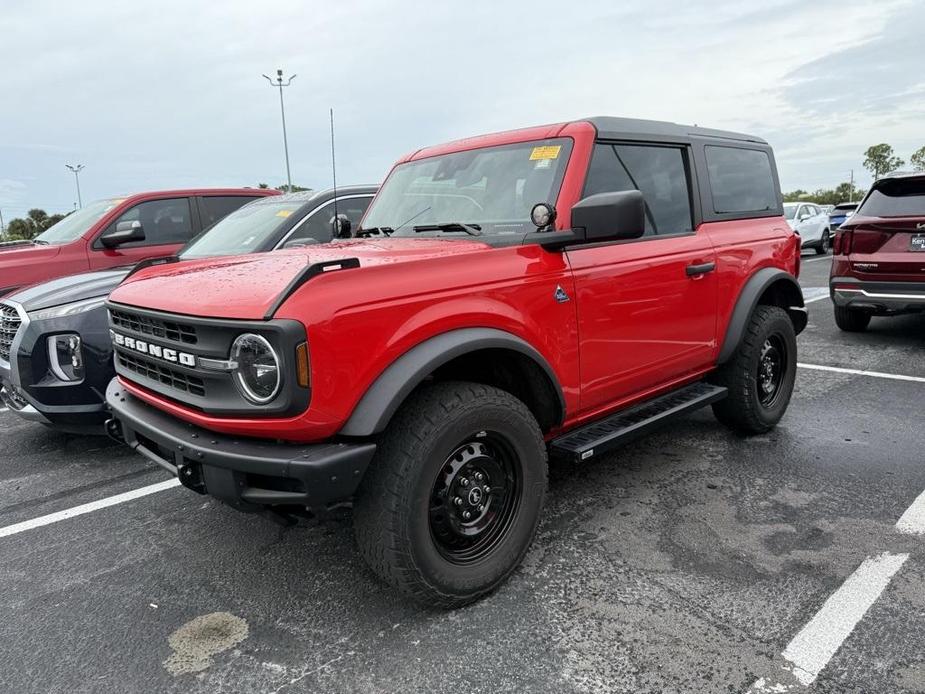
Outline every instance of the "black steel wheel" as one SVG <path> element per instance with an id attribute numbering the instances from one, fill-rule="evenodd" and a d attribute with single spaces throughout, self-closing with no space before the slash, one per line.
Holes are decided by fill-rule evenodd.
<path id="1" fill-rule="evenodd" d="M 355 504 L 354 529 L 358 550 L 376 574 L 404 594 L 433 606 L 454 607 L 468 603 L 495 589 L 516 569 L 530 545 L 540 517 L 546 486 L 546 448 L 537 420 L 523 403 L 506 391 L 480 384 L 449 382 L 435 384 L 415 392 L 397 413 L 382 436 L 376 456 L 361 485 Z"/>
<path id="2" fill-rule="evenodd" d="M 797 348 L 794 327 L 786 311 L 776 306 L 758 305 L 745 329 L 745 334 L 732 358 L 717 369 L 711 377 L 713 382 L 729 389 L 727 398 L 714 404 L 713 411 L 719 420 L 737 432 L 748 435 L 767 432 L 777 424 L 785 412 L 790 400 L 796 376 Z"/>

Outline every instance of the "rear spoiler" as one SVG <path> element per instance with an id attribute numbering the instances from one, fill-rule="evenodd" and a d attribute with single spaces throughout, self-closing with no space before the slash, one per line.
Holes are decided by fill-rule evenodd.
<path id="1" fill-rule="evenodd" d="M 289 297 L 299 288 L 313 278 L 324 273 L 361 267 L 359 259 L 354 257 L 337 260 L 314 263 L 307 266 L 300 272 L 293 279 L 288 285 L 277 297 L 268 310 L 264 317 L 265 320 L 270 320 Z"/>

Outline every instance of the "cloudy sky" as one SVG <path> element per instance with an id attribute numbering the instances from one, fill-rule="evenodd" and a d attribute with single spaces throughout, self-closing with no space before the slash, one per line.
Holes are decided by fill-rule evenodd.
<path id="1" fill-rule="evenodd" d="M 771 0 L 763 3 L 656 0 L 645 2 L 517 0 L 473 0 L 449 4 L 401 0 L 277 1 L 225 0 L 221 3 L 168 0 L 145 2 L 3 0 L 0 17 L 0 209 L 6 222 L 33 206 L 56 212 L 72 209 L 77 193 L 65 163 L 85 164 L 81 179 L 84 200 L 144 189 L 285 182 L 278 98 L 260 75 L 281 68 L 298 76 L 285 92 L 293 182 L 315 188 L 331 184 L 328 107 L 336 109 L 339 183 L 378 182 L 399 155 L 425 145 L 480 133 L 596 115 L 641 117 L 746 131 L 766 137 L 775 148 L 784 189 L 830 187 L 846 179 L 851 168 L 863 185 L 862 153 L 870 143 L 889 142 L 904 159 L 925 143 L 925 3 L 920 0 Z"/>

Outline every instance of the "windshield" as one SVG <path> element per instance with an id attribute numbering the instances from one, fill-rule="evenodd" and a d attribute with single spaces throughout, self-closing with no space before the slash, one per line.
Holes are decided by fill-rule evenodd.
<path id="1" fill-rule="evenodd" d="M 289 217 L 305 204 L 305 200 L 287 201 L 280 201 L 273 198 L 265 198 L 245 205 L 222 219 L 190 242 L 178 255 L 182 258 L 200 258 L 216 256 L 240 255 L 255 251 L 288 221 Z"/>
<path id="2" fill-rule="evenodd" d="M 466 236 L 473 231 L 459 228 L 434 229 L 434 225 L 459 223 L 480 229 L 484 234 L 522 234 L 536 229 L 530 220 L 530 210 L 539 202 L 555 203 L 573 144 L 567 137 L 458 152 L 400 164 L 391 173 L 363 220 L 363 229 L 388 229 L 400 236 L 422 235 L 414 228 L 425 228 L 428 235 Z"/>
<path id="3" fill-rule="evenodd" d="M 789 220 L 794 220 L 798 206 L 799 205 L 789 205 L 785 203 L 784 206 L 784 212 L 785 218 Z"/>
<path id="4" fill-rule="evenodd" d="M 859 215 L 871 217 L 890 217 L 913 216 L 918 217 L 925 216 L 925 178 L 912 178 L 908 179 L 889 179 L 881 182 L 872 189 L 858 211 Z"/>
<path id="5" fill-rule="evenodd" d="M 83 208 L 71 213 L 36 237 L 36 242 L 58 245 L 68 243 L 81 237 L 92 226 L 117 205 L 123 201 L 119 199 L 96 201 Z"/>

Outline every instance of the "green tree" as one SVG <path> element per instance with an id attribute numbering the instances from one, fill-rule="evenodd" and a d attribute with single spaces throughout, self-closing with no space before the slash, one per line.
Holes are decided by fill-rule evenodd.
<path id="1" fill-rule="evenodd" d="M 283 184 L 276 187 L 278 191 L 279 190 L 285 193 L 302 191 L 311 190 L 310 188 L 302 187 L 298 185 L 293 184 L 290 191 L 290 186 L 286 184 Z"/>
<path id="2" fill-rule="evenodd" d="M 785 202 L 799 202 L 805 200 L 810 194 L 806 191 L 801 189 L 797 189 L 797 190 L 783 194 L 783 198 Z"/>
<path id="3" fill-rule="evenodd" d="M 885 143 L 870 146 L 866 151 L 863 166 L 871 172 L 876 179 L 901 167 L 905 162 L 899 157 L 894 155 L 894 151 L 892 147 Z"/>
<path id="4" fill-rule="evenodd" d="M 7 226 L 6 233 L 8 240 L 31 240 L 65 217 L 67 215 L 59 214 L 49 215 L 42 209 L 36 208 L 29 210 L 25 218 L 14 218 Z"/>
<path id="5" fill-rule="evenodd" d="M 925 171 L 925 145 L 911 155 L 909 161 L 915 171 Z"/>
<path id="6" fill-rule="evenodd" d="M 258 188 L 261 189 L 267 189 L 269 188 L 268 184 L 261 182 L 259 183 L 258 184 Z"/>

